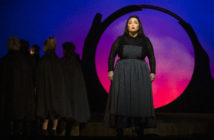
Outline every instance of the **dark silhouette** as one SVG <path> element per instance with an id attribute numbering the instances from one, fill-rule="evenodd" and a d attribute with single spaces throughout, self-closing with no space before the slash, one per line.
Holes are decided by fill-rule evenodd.
<path id="1" fill-rule="evenodd" d="M 37 45 L 35 44 L 31 46 L 30 50 L 30 54 L 33 56 L 37 57 L 38 60 L 40 56 L 40 47 Z"/>
<path id="2" fill-rule="evenodd" d="M 90 113 L 87 95 L 87 92 L 81 66 L 79 55 L 75 53 L 75 47 L 73 43 L 71 42 L 66 42 L 64 43 L 63 44 L 63 50 L 64 58 L 63 56 L 62 61 L 63 67 L 62 65 L 64 76 L 65 74 L 65 84 L 67 92 L 72 108 L 72 118 L 68 118 L 67 121 L 67 125 L 66 136 L 70 136 L 72 128 L 74 121 L 78 122 L 80 125 L 80 135 L 85 124 L 90 118 Z"/>
<path id="3" fill-rule="evenodd" d="M 20 48 L 21 46 L 20 51 L 23 52 L 24 54 L 28 54 L 29 56 L 29 42 L 25 40 L 21 39 L 20 42 Z"/>
<path id="4" fill-rule="evenodd" d="M 57 131 L 56 130 L 58 125 L 58 121 L 60 118 L 67 117 L 71 117 L 71 107 L 67 96 L 66 91 L 64 80 L 64 76 L 63 74 L 61 62 L 59 58 L 57 56 L 55 52 L 56 43 L 56 39 L 52 37 L 51 37 L 46 41 L 44 42 L 44 46 L 43 48 L 45 52 L 45 54 L 41 59 L 38 69 L 38 77 L 37 75 L 38 80 L 37 93 L 38 97 L 37 112 L 37 116 L 44 120 L 42 127 L 42 135 L 57 135 Z M 50 120 L 54 122 L 49 134 L 48 125 Z"/>
<path id="5" fill-rule="evenodd" d="M 19 40 L 15 37 L 9 38 L 7 43 L 8 47 L 8 54 L 1 59 L 1 69 L 0 73 L 1 81 L 0 79 L 1 99 L 1 121 L 3 121 L 5 127 L 2 135 L 30 135 L 31 131 L 30 125 L 35 118 L 35 101 L 33 81 L 33 72 L 31 60 L 27 59 L 27 56 L 20 52 L 20 44 Z"/>
<path id="6" fill-rule="evenodd" d="M 37 89 L 38 85 L 37 77 L 35 76 L 39 76 L 36 74 L 38 73 L 38 69 L 40 58 L 40 47 L 37 45 L 35 44 L 31 46 L 30 51 L 30 55 L 32 56 L 33 72 L 34 89 L 35 100 L 36 106 L 35 111 L 35 115 L 36 113 L 38 101 Z M 40 135 L 41 131 L 40 133 L 41 124 L 41 120 L 36 116 L 36 118 L 32 125 L 33 131 L 34 132 L 30 135 Z"/>

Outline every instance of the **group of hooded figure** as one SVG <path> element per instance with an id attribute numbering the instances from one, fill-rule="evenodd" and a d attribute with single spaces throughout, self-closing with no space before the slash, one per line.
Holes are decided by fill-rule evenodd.
<path id="1" fill-rule="evenodd" d="M 43 47 L 44 55 L 40 59 L 39 52 L 39 46 L 33 45 L 29 52 L 28 49 L 29 43 L 16 37 L 10 37 L 7 42 L 8 53 L 0 59 L 0 119 L 2 124 L 1 127 L 1 133 L 4 135 L 46 135 L 44 136 L 52 135 L 56 137 L 61 120 L 66 121 L 66 135 L 70 136 L 72 128 L 74 123 L 79 123 L 80 135 L 86 123 L 90 118 L 91 115 L 88 102 L 87 93 L 84 77 L 82 72 L 80 59 L 78 54 L 75 53 L 75 45 L 71 42 L 67 42 L 63 43 L 63 57 L 59 58 L 56 54 L 55 50 L 56 46 L 56 40 L 53 36 L 44 41 Z"/>

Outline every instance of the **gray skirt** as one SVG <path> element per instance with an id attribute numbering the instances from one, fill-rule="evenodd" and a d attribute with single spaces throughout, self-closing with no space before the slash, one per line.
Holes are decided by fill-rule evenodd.
<path id="1" fill-rule="evenodd" d="M 148 65 L 144 60 L 138 59 L 121 59 L 117 61 L 114 71 L 113 81 L 111 81 L 110 92 L 108 98 L 105 114 L 104 121 L 107 126 L 115 128 L 124 128 L 128 127 L 137 126 L 148 128 L 156 127 L 156 121 L 155 112 L 153 104 L 152 89 L 152 82 L 150 78 L 150 73 Z"/>

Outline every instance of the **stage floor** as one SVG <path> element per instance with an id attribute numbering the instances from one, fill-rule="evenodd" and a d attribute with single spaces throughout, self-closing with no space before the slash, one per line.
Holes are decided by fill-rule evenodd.
<path id="1" fill-rule="evenodd" d="M 157 113 L 157 127 L 155 128 L 151 128 L 145 129 L 144 134 L 145 132 L 145 136 L 150 137 L 176 137 L 180 138 L 187 137 L 197 137 L 195 138 L 202 136 L 214 136 L 214 114 L 198 113 Z M 116 136 L 116 132 L 115 129 L 105 127 L 103 123 L 103 114 L 99 113 L 94 113 L 91 119 L 86 125 L 85 129 L 83 131 L 81 136 Z M 79 126 L 78 124 L 74 124 L 71 134 L 73 136 L 79 136 Z M 133 128 L 126 128 L 124 134 L 126 136 L 136 136 L 136 135 L 133 131 L 132 132 Z M 61 134 L 59 135 L 63 136 L 65 132 L 66 131 L 62 129 Z"/>

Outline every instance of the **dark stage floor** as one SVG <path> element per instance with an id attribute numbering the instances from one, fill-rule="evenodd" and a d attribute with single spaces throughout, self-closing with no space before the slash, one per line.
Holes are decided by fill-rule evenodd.
<path id="1" fill-rule="evenodd" d="M 214 114 L 196 113 L 157 113 L 157 128 L 149 128 L 144 130 L 145 137 L 143 138 L 152 138 L 156 139 L 161 138 L 176 138 L 180 139 L 187 138 L 203 138 L 208 136 L 213 137 L 214 135 Z M 115 135 L 116 137 L 116 133 L 115 129 L 105 127 L 103 123 L 103 114 L 98 113 L 94 113 L 90 122 L 87 123 L 85 128 L 82 133 L 81 137 L 91 137 L 91 136 L 95 137 L 106 138 L 106 137 L 110 138 L 114 138 Z M 126 128 L 124 134 L 126 138 L 135 138 L 136 134 L 133 132 L 133 128 Z M 71 132 L 72 136 L 79 136 L 79 125 L 75 124 Z M 60 136 L 63 136 L 65 132 L 62 125 Z"/>

